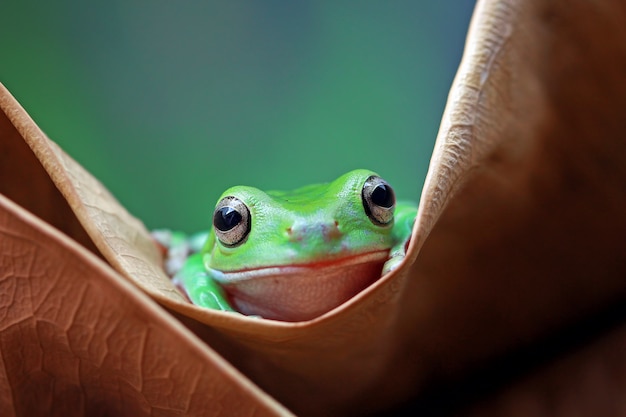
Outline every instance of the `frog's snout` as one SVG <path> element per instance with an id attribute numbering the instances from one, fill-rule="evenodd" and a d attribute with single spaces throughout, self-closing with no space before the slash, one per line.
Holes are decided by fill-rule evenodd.
<path id="1" fill-rule="evenodd" d="M 319 223 L 295 225 L 287 228 L 287 233 L 288 237 L 291 242 L 301 242 L 309 240 L 322 240 L 325 242 L 331 242 L 340 239 L 342 235 L 337 221 L 326 223 Z"/>

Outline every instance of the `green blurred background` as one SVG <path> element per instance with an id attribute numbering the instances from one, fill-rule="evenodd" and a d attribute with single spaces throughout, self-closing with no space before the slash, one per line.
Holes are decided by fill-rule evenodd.
<path id="1" fill-rule="evenodd" d="M 222 189 L 240 183 L 266 189 L 287 189 L 310 183 L 328 181 L 355 167 L 374 169 L 392 184 L 400 197 L 418 200 L 447 94 L 459 62 L 474 0 L 421 1 L 168 1 L 110 0 L 106 2 L 3 0 L 0 4 L 0 79 L 50 137 L 105 184 L 129 210 L 152 228 L 163 227 L 192 231 L 208 227 L 213 206 Z"/>

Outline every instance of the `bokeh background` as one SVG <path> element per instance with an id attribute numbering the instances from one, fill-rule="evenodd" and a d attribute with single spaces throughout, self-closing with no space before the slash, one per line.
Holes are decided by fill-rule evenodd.
<path id="1" fill-rule="evenodd" d="M 399 197 L 418 200 L 451 81 L 458 67 L 474 0 L 415 1 L 411 0 L 308 1 L 264 0 L 232 1 L 110 0 L 105 2 L 18 0 L 2 0 L 0 7 L 0 79 L 50 137 L 105 184 L 132 213 L 143 220 L 149 228 L 166 227 L 190 232 L 208 227 L 215 201 L 224 188 L 241 183 L 265 189 L 287 189 L 310 183 L 328 181 L 349 170 L 362 167 L 377 171 L 393 185 Z"/>

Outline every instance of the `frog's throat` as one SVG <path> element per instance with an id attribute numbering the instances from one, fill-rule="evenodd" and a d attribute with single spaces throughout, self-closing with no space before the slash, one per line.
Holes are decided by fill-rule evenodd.
<path id="1" fill-rule="evenodd" d="M 314 319 L 347 301 L 379 278 L 384 264 L 389 254 L 389 250 L 379 250 L 328 261 L 324 261 L 302 264 L 280 265 L 230 272 L 210 270 L 210 274 L 219 282 L 228 294 L 234 307 L 242 313 L 250 315 L 259 315 L 265 318 L 286 321 L 301 321 Z"/>

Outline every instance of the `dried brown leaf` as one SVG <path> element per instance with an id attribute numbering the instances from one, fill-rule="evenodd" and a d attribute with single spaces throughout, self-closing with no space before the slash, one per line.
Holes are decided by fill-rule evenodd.
<path id="1" fill-rule="evenodd" d="M 271 395 L 296 412 L 309 415 L 354 414 L 381 409 L 420 394 L 429 382 L 457 377 L 499 355 L 527 345 L 611 303 L 622 301 L 626 293 L 626 268 L 622 246 L 626 233 L 625 150 L 626 66 L 626 15 L 623 1 L 593 1 L 485 0 L 478 3 L 468 37 L 465 54 L 450 94 L 424 187 L 412 243 L 405 264 L 338 308 L 309 322 L 289 323 L 255 319 L 193 307 L 183 299 L 160 268 L 161 260 L 146 230 L 94 178 L 50 141 L 5 90 L 0 91 L 0 104 L 6 116 L 1 122 L 4 161 L 0 174 L 4 194 L 103 257 L 121 274 L 156 300 Z M 10 175 L 18 171 L 45 198 L 33 197 Z"/>
<path id="2" fill-rule="evenodd" d="M 106 264 L 84 248 L 6 198 L 0 195 L 0 289 L 0 407 L 5 415 L 128 415 L 235 415 L 274 416 L 291 414 L 259 389 L 136 288 L 121 278 Z"/>

